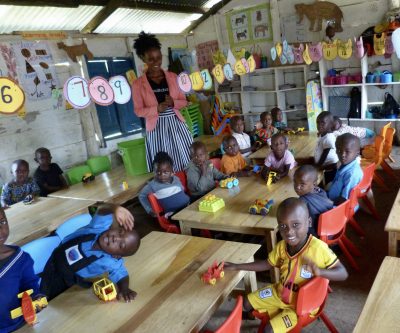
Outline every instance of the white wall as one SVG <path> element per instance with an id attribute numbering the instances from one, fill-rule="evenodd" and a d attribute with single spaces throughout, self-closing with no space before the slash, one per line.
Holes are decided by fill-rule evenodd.
<path id="1" fill-rule="evenodd" d="M 25 119 L 21 119 L 14 115 L 8 116 L 0 114 L 0 185 L 10 179 L 10 165 L 14 159 L 26 159 L 30 165 L 31 175 L 38 165 L 33 160 L 34 151 L 39 147 L 44 146 L 50 149 L 54 161 L 58 163 L 64 170 L 70 167 L 84 162 L 89 156 L 98 154 L 105 155 L 112 155 L 113 164 L 120 162 L 120 158 L 116 156 L 117 142 L 136 138 L 142 135 L 138 135 L 107 141 L 107 147 L 101 147 L 100 141 L 96 140 L 96 136 L 101 137 L 96 111 L 93 103 L 84 110 L 67 110 L 63 108 L 59 110 L 53 110 L 52 101 L 48 100 L 37 102 L 32 102 L 27 99 L 25 103 L 27 114 Z M 132 51 L 133 37 L 111 37 L 89 36 L 86 40 L 89 50 L 97 57 L 132 57 Z M 49 41 L 55 64 L 64 64 L 60 66 L 55 66 L 61 88 L 68 78 L 73 75 L 81 75 L 83 69 L 85 78 L 87 76 L 86 67 L 83 63 L 83 68 L 77 63 L 73 63 L 64 51 L 59 49 L 54 41 Z M 186 39 L 182 36 L 159 36 L 163 46 L 162 51 L 164 57 L 163 66 L 168 67 L 168 46 L 177 47 L 186 47 Z M 17 36 L 4 36 L 0 38 L 0 43 L 7 43 L 20 40 Z M 81 39 L 69 39 L 64 42 L 68 45 L 81 44 Z M 135 61 L 139 60 L 135 56 Z"/>

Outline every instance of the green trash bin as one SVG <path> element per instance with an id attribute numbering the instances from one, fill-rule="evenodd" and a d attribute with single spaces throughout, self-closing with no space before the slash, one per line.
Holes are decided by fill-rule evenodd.
<path id="1" fill-rule="evenodd" d="M 148 172 L 146 160 L 146 155 L 145 138 L 141 138 L 133 140 L 121 142 L 117 144 L 118 148 L 118 152 L 122 157 L 123 161 L 126 171 L 129 175 L 139 175 L 144 174 Z"/>

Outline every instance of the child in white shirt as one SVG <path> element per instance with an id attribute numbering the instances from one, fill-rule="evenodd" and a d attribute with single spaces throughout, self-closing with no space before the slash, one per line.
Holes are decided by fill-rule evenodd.
<path id="1" fill-rule="evenodd" d="M 244 123 L 243 118 L 239 116 L 235 116 L 230 119 L 230 126 L 232 131 L 232 135 L 236 138 L 239 148 L 240 152 L 244 158 L 246 158 L 251 154 L 254 149 L 252 148 L 250 140 L 250 136 L 246 133 L 244 131 Z"/>

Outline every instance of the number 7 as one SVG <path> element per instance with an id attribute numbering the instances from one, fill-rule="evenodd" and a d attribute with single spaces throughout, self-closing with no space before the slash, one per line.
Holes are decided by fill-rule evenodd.
<path id="1" fill-rule="evenodd" d="M 77 81 L 79 82 L 74 82 L 74 85 L 81 84 L 83 93 L 83 97 L 86 97 L 85 91 L 83 83 L 83 81 Z"/>

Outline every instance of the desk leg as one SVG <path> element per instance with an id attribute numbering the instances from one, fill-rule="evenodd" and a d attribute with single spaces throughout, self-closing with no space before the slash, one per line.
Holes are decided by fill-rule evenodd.
<path id="1" fill-rule="evenodd" d="M 276 230 L 272 230 L 266 233 L 266 244 L 268 253 L 267 254 L 271 252 L 274 247 L 276 246 Z M 272 282 L 278 282 L 279 280 L 279 270 L 276 268 L 274 268 L 270 270 L 271 278 Z"/>
<path id="2" fill-rule="evenodd" d="M 180 224 L 181 234 L 186 235 L 192 235 L 192 231 L 191 228 L 186 226 L 184 222 L 185 221 L 179 221 Z"/>
<path id="3" fill-rule="evenodd" d="M 397 232 L 391 231 L 389 231 L 388 244 L 389 246 L 388 251 L 388 255 L 390 256 L 397 257 L 397 253 L 398 247 L 397 249 L 398 236 Z"/>
<path id="4" fill-rule="evenodd" d="M 244 285 L 246 294 L 248 294 L 257 290 L 257 285 L 256 272 L 252 271 L 249 271 L 245 274 L 244 279 Z M 250 259 L 250 262 L 254 261 L 254 257 L 253 256 L 251 261 Z"/>

